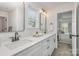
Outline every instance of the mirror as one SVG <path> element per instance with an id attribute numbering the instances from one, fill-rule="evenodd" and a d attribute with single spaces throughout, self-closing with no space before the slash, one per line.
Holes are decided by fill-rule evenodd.
<path id="1" fill-rule="evenodd" d="M 27 25 L 28 23 L 28 28 L 31 29 L 35 28 L 39 29 L 39 11 L 31 6 L 28 6 L 28 15 L 27 13 L 28 17 L 27 16 L 28 20 L 27 23 L 28 21 Z"/>
<path id="2" fill-rule="evenodd" d="M 14 32 L 23 31 L 24 29 L 24 3 L 22 2 L 0 2 L 0 32 Z"/>
<path id="3" fill-rule="evenodd" d="M 40 13 L 40 18 L 41 22 L 40 23 L 41 27 L 40 28 L 42 32 L 46 32 L 46 16 L 42 13 Z"/>
<path id="4" fill-rule="evenodd" d="M 42 8 L 40 15 L 40 30 L 44 33 L 48 32 L 47 31 L 47 12 L 43 9 Z"/>

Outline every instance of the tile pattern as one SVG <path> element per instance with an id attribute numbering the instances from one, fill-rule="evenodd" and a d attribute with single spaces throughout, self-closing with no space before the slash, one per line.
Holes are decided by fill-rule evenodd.
<path id="1" fill-rule="evenodd" d="M 71 44 L 68 44 L 60 42 L 58 44 L 58 48 L 54 50 L 54 53 L 53 51 L 52 56 L 72 56 L 72 48 Z"/>

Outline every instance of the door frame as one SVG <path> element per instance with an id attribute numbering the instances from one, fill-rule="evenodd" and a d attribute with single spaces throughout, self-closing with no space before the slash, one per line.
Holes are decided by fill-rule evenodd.
<path id="1" fill-rule="evenodd" d="M 72 20 L 72 34 L 77 35 L 77 8 L 78 2 L 76 2 L 75 1 L 74 6 L 72 17 L 73 17 Z M 77 47 L 76 42 L 77 44 L 77 38 L 76 37 L 72 37 L 72 55 L 75 56 L 77 55 Z"/>
<path id="2" fill-rule="evenodd" d="M 73 5 L 74 8 L 70 10 L 63 11 L 63 12 L 72 11 L 72 34 L 75 34 L 76 36 L 76 12 L 77 4 L 79 3 L 74 3 L 74 7 Z M 75 56 L 76 56 L 76 37 L 73 37 L 72 40 L 72 55 Z M 57 20 L 57 28 L 58 26 L 58 18 Z M 57 29 L 57 34 L 58 36 L 58 27 Z M 61 12 L 60 11 L 60 13 L 61 13 Z M 74 29 L 74 30 L 73 31 L 73 29 Z M 57 38 L 58 38 L 59 37 L 57 37 Z"/>

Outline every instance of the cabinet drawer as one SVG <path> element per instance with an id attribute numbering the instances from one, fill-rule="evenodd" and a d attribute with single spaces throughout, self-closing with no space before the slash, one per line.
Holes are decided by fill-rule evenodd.
<path id="1" fill-rule="evenodd" d="M 41 48 L 41 43 L 37 43 L 39 44 L 36 44 L 26 49 L 25 49 L 22 51 L 14 55 L 17 56 L 26 56 L 27 55 L 35 49 Z"/>

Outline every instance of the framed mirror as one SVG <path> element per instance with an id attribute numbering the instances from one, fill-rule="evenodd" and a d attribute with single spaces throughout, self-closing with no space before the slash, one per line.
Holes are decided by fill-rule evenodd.
<path id="1" fill-rule="evenodd" d="M 44 33 L 48 32 L 47 31 L 47 12 L 43 9 L 42 8 L 40 15 L 40 30 Z"/>
<path id="2" fill-rule="evenodd" d="M 41 27 L 40 28 L 42 32 L 46 32 L 46 16 L 42 13 L 40 13 L 40 17 L 41 23 L 40 21 L 41 25 L 40 23 Z"/>
<path id="3" fill-rule="evenodd" d="M 22 2 L 0 2 L 0 32 L 14 32 L 23 31 L 24 29 L 24 3 Z"/>

